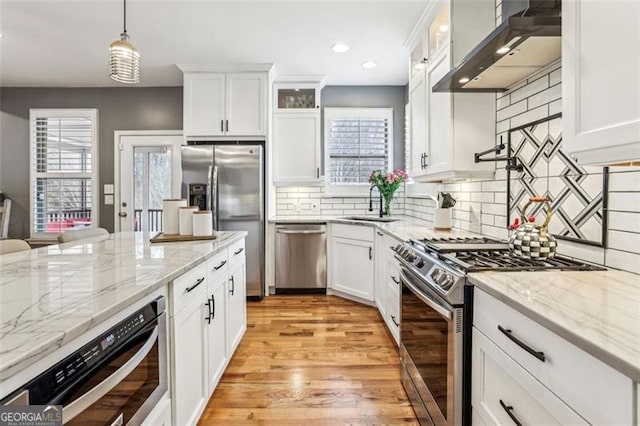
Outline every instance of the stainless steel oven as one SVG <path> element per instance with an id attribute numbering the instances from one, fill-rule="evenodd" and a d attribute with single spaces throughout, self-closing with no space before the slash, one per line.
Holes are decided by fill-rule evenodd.
<path id="1" fill-rule="evenodd" d="M 405 266 L 400 265 L 401 287 L 401 343 L 400 352 L 402 364 L 402 380 L 415 412 L 421 425 L 462 425 L 462 402 L 463 308 L 451 306 L 426 283 L 431 277 L 420 277 Z"/>
<path id="2" fill-rule="evenodd" d="M 167 391 L 166 328 L 165 299 L 160 297 L 125 319 L 47 370 L 5 399 L 1 404 L 26 405 L 63 405 L 63 424 L 88 426 L 93 425 L 137 425 L 143 421 Z"/>

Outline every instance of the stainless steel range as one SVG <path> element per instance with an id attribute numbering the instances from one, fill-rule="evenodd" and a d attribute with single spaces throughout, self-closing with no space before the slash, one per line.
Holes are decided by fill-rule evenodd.
<path id="1" fill-rule="evenodd" d="M 395 247 L 396 257 L 400 261 L 401 290 L 401 342 L 400 353 L 403 367 L 402 372 L 403 385 L 411 401 L 417 417 L 422 425 L 455 425 L 470 424 L 471 395 L 470 376 L 471 332 L 472 316 L 472 286 L 467 286 L 467 274 L 471 272 L 494 271 L 581 270 L 600 270 L 604 268 L 561 256 L 543 260 L 524 260 L 512 256 L 506 242 L 481 237 L 475 238 L 459 238 L 416 240 Z"/>

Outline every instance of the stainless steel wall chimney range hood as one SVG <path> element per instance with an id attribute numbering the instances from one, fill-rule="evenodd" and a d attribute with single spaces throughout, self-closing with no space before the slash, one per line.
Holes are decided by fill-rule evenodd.
<path id="1" fill-rule="evenodd" d="M 502 0 L 503 22 L 477 46 L 453 69 L 431 88 L 435 92 L 499 92 L 507 90 L 509 87 L 548 65 L 561 57 L 561 0 Z"/>

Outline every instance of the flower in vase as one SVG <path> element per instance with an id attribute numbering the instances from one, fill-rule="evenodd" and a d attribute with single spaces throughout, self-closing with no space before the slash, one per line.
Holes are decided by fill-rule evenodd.
<path id="1" fill-rule="evenodd" d="M 385 214 L 390 216 L 390 208 L 391 202 L 395 193 L 400 186 L 409 179 L 409 175 L 404 170 L 396 169 L 391 172 L 386 173 L 381 170 L 374 170 L 369 177 L 369 183 L 377 187 L 385 202 Z"/>

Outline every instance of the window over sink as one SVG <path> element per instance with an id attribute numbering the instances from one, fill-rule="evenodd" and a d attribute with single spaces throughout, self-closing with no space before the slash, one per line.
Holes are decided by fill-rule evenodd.
<path id="1" fill-rule="evenodd" d="M 326 193 L 338 195 L 363 195 L 368 194 L 369 185 L 368 179 L 373 170 L 392 170 L 393 164 L 393 108 L 324 108 L 324 115 L 325 187 Z"/>
<path id="2" fill-rule="evenodd" d="M 30 232 L 32 238 L 49 234 L 58 234 L 70 229 L 79 229 L 95 226 L 97 221 L 98 198 L 97 137 L 97 109 L 30 109 L 30 174 L 31 178 L 30 193 Z"/>

